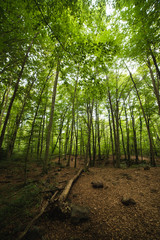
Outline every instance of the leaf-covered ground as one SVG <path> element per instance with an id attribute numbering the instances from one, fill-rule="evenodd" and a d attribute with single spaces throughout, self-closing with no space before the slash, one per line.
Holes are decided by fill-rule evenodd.
<path id="1" fill-rule="evenodd" d="M 38 220 L 33 228 L 28 234 L 25 239 L 44 240 L 78 240 L 83 239 L 90 240 L 94 239 L 107 240 L 120 240 L 118 239 L 126 240 L 131 239 L 160 240 L 160 168 L 150 168 L 150 170 L 144 170 L 143 167 L 124 169 L 116 169 L 111 166 L 103 168 L 90 168 L 88 172 L 83 173 L 73 187 L 67 200 L 78 205 L 87 206 L 90 210 L 90 220 L 77 225 L 73 225 L 68 218 L 62 219 L 53 218 L 46 213 Z M 37 180 L 38 188 L 32 186 L 26 191 L 34 192 L 35 188 L 37 192 L 33 195 L 39 203 L 36 208 L 34 200 L 34 207 L 27 209 L 29 213 L 24 215 L 17 209 L 17 217 L 14 212 L 5 222 L 6 226 L 1 229 L 1 239 L 15 239 L 18 235 L 18 231 L 22 231 L 27 224 L 39 210 L 45 198 L 49 198 L 52 194 L 51 189 L 53 190 L 55 187 L 63 189 L 68 180 L 75 174 L 77 170 L 72 168 L 65 168 L 53 167 L 48 176 L 41 176 L 39 167 L 34 172 L 32 168 L 29 173 L 32 184 Z M 8 192 L 9 185 L 13 187 L 18 186 L 14 175 L 15 174 L 3 169 L 3 173 L 1 176 L 1 186 L 0 190 L 6 200 L 9 195 L 18 195 L 21 188 L 19 187 L 18 191 Z M 121 203 L 121 199 L 125 195 L 132 198 L 136 201 L 136 205 L 125 206 Z M 98 181 L 103 182 L 104 187 L 99 189 L 93 189 L 91 182 Z M 23 184 L 20 181 L 22 174 L 18 174 L 19 184 Z M 5 228 L 8 230 L 8 237 L 7 234 Z M 16 232 L 13 228 L 17 228 Z"/>

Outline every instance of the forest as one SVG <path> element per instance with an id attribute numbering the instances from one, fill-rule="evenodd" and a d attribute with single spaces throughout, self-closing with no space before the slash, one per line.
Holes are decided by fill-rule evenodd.
<path id="1" fill-rule="evenodd" d="M 1 0 L 0 5 L 0 174 L 1 191 L 0 204 L 0 219 L 2 223 L 1 239 L 43 239 L 47 240 L 58 239 L 74 240 L 83 239 L 124 239 L 159 239 L 160 233 L 160 206 L 158 202 L 160 191 L 158 183 L 159 178 L 160 154 L 160 70 L 159 64 L 160 58 L 160 4 L 159 0 L 36 0 Z M 133 220 L 129 231 L 122 229 L 116 230 L 121 224 L 115 219 L 116 213 L 110 216 L 111 221 L 110 225 L 102 224 L 102 230 L 91 215 L 91 221 L 86 228 L 82 223 L 83 231 L 73 225 L 67 225 L 69 220 L 63 216 L 63 221 L 55 219 L 52 224 L 56 226 L 52 231 L 59 232 L 59 235 L 49 235 L 43 230 L 43 236 L 39 236 L 39 229 L 43 222 L 50 222 L 48 215 L 51 209 L 57 213 L 53 206 L 53 196 L 62 200 L 65 189 L 69 189 L 62 205 L 64 205 L 70 191 L 69 201 L 85 205 L 85 198 L 91 197 L 87 204 L 89 208 L 98 209 L 97 221 L 103 222 L 101 210 L 104 206 L 107 200 L 103 199 L 106 191 L 112 193 L 109 204 L 113 204 L 113 199 L 118 199 L 116 204 L 123 204 L 125 191 L 133 190 L 133 199 L 129 197 L 129 207 L 125 211 L 127 215 L 125 220 L 127 227 L 128 216 L 139 216 Z M 25 227 L 35 217 L 38 212 L 42 215 L 38 217 L 38 227 L 30 226 L 23 236 Z M 140 213 L 138 201 L 143 202 L 143 198 L 149 201 L 145 204 L 147 212 Z M 94 203 L 93 191 L 97 191 L 95 197 L 101 196 L 102 203 L 89 206 L 90 202 Z M 72 190 L 67 184 L 70 178 L 74 182 L 79 178 Z M 60 204 L 58 212 L 64 213 L 64 207 Z M 40 206 L 45 198 L 47 207 Z M 120 196 L 123 195 L 122 203 L 118 202 Z M 133 229 L 137 229 L 137 236 L 133 234 Z M 113 186 L 108 185 L 105 181 L 111 181 Z M 153 220 L 153 227 L 149 223 L 149 219 Z M 123 193 L 119 195 L 118 185 Z M 88 181 L 90 188 L 85 189 Z M 139 183 L 133 183 L 134 177 Z M 94 232 L 90 230 L 92 222 Z M 133 213 L 135 206 L 138 213 Z M 68 233 L 62 231 L 69 228 Z M 112 209 L 114 205 L 106 210 Z M 81 198 L 74 197 L 81 195 Z M 120 205 L 116 208 L 121 209 Z M 112 228 L 113 224 L 117 227 Z"/>

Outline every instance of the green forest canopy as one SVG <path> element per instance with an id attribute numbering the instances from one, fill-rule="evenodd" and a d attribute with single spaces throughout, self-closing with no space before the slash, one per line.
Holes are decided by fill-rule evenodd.
<path id="1" fill-rule="evenodd" d="M 144 156 L 149 156 L 151 164 L 155 166 L 156 158 L 160 156 L 160 92 L 159 48 L 160 30 L 160 2 L 156 0 L 79 0 L 1 0 L 0 5 L 0 110 L 0 159 L 24 159 L 26 167 L 29 159 L 42 160 L 45 172 L 49 161 L 53 156 L 66 157 L 68 166 L 72 155 L 84 157 L 86 164 L 94 165 L 97 159 L 100 164 L 103 159 L 108 159 L 109 155 L 113 155 L 114 166 L 120 167 L 121 159 L 125 159 L 127 164 L 131 165 L 131 156 L 135 156 L 135 162 L 142 160 Z"/>

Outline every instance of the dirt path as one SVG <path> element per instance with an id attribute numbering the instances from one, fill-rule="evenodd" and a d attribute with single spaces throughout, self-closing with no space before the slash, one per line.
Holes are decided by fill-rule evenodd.
<path id="1" fill-rule="evenodd" d="M 104 168 L 106 169 L 98 168 L 91 168 L 88 173 L 83 173 L 82 175 L 73 187 L 69 196 L 69 200 L 70 202 L 89 207 L 90 211 L 90 221 L 82 223 L 78 225 L 72 225 L 68 219 L 62 221 L 56 220 L 53 221 L 44 216 L 39 223 L 45 230 L 46 234 L 43 236 L 45 240 L 78 240 L 82 239 L 89 240 L 97 239 L 102 240 L 120 240 L 118 239 L 126 240 L 130 239 L 135 240 L 135 239 L 156 240 L 160 240 L 160 168 L 152 168 L 148 171 L 144 171 L 143 168 L 135 169 L 124 169 Z M 126 194 L 131 197 L 136 201 L 136 205 L 132 206 L 124 206 L 121 202 L 121 198 Z M 94 189 L 91 184 L 92 181 L 102 181 L 104 185 L 104 188 L 98 189 Z"/>

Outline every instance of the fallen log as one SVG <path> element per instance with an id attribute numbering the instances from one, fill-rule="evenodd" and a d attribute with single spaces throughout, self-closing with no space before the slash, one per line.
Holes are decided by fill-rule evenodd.
<path id="1" fill-rule="evenodd" d="M 65 188 L 59 197 L 56 199 L 56 197 L 59 191 L 56 191 L 51 198 L 51 199 L 45 202 L 39 214 L 37 214 L 27 226 L 23 232 L 19 235 L 18 240 L 19 240 L 23 239 L 26 234 L 27 234 L 30 229 L 34 224 L 38 218 L 42 215 L 50 203 L 52 203 L 56 200 L 59 203 L 59 206 L 62 211 L 63 205 L 63 204 L 66 200 L 71 189 L 73 185 L 79 177 L 84 170 L 82 167 L 78 172 L 73 178 L 69 180 Z"/>
<path id="2" fill-rule="evenodd" d="M 59 197 L 59 202 L 64 202 L 67 198 L 72 186 L 73 186 L 74 182 L 76 182 L 76 181 L 84 170 L 82 167 L 75 176 L 71 179 L 70 179 L 65 188 Z"/>

